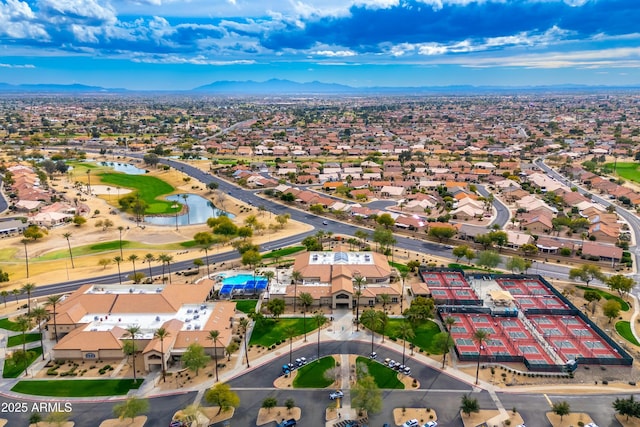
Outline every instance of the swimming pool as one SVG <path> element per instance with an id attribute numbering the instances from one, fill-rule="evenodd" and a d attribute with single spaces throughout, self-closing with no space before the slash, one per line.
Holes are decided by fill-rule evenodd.
<path id="1" fill-rule="evenodd" d="M 227 277 L 222 280 L 222 286 L 219 293 L 223 295 L 238 294 L 254 294 L 265 290 L 269 281 L 261 276 L 254 276 L 250 274 L 239 274 L 233 276 Z"/>

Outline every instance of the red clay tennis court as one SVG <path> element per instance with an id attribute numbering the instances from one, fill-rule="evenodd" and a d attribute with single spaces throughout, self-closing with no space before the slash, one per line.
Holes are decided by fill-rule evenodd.
<path id="1" fill-rule="evenodd" d="M 525 311 L 528 309 L 569 309 L 570 307 L 555 295 L 544 285 L 540 281 L 533 279 L 510 279 L 497 279 L 496 281 L 501 287 L 509 292 L 514 298 L 515 303 L 519 309 Z"/>
<path id="2" fill-rule="evenodd" d="M 461 273 L 455 272 L 422 272 L 422 278 L 428 287 L 434 300 L 439 304 L 454 304 L 458 301 L 465 301 L 478 300 L 479 298 Z"/>
<path id="3" fill-rule="evenodd" d="M 478 355 L 478 345 L 473 339 L 474 332 L 480 328 L 490 333 L 483 345 L 482 354 L 486 356 L 509 356 L 513 357 L 522 356 L 531 364 L 554 364 L 553 359 L 546 353 L 544 349 L 535 339 L 518 318 L 507 317 L 503 318 L 495 318 L 485 314 L 462 314 L 456 313 L 450 315 L 457 320 L 451 328 L 452 336 L 458 350 L 459 355 L 469 357 Z"/>
<path id="4" fill-rule="evenodd" d="M 566 360 L 574 359 L 578 357 L 606 359 L 609 358 L 620 359 L 621 355 L 596 333 L 580 317 L 571 315 L 561 316 L 552 316 L 533 315 L 527 316 L 538 331 L 551 346 L 558 353 Z"/>

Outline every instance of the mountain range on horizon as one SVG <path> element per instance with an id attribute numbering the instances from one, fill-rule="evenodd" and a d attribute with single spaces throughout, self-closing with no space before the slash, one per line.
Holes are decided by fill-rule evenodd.
<path id="1" fill-rule="evenodd" d="M 453 95 L 488 94 L 563 92 L 596 92 L 626 90 L 640 90 L 640 86 L 595 86 L 574 84 L 517 86 L 484 86 L 462 85 L 405 87 L 383 87 L 379 86 L 367 87 L 356 87 L 335 83 L 327 83 L 316 81 L 300 83 L 289 80 L 271 79 L 261 82 L 249 80 L 243 81 L 233 81 L 229 80 L 217 81 L 188 90 L 131 90 L 123 88 L 108 88 L 79 84 L 16 84 L 0 83 L 0 93 L 58 93 L 81 94 L 132 94 L 173 93 L 185 95 L 193 94 L 231 96 L 249 96 L 253 95 L 268 96 L 323 95 L 428 95 L 433 94 L 444 95 L 449 94 Z"/>

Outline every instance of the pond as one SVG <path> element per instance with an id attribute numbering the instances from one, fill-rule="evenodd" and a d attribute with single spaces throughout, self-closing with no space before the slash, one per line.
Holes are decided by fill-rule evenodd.
<path id="1" fill-rule="evenodd" d="M 131 175 L 140 175 L 145 174 L 149 171 L 139 168 L 131 164 L 126 163 L 112 162 L 106 162 L 102 161 L 104 162 L 99 162 L 100 165 L 112 168 L 114 171 L 119 172 L 125 173 Z"/>
<path id="2" fill-rule="evenodd" d="M 177 194 L 166 197 L 166 200 L 172 201 L 182 205 L 186 204 L 188 207 L 188 212 L 177 216 L 173 215 L 165 216 L 145 216 L 145 222 L 156 225 L 171 225 L 175 226 L 177 220 L 178 226 L 181 226 L 206 223 L 207 219 L 211 217 L 218 217 L 224 215 L 232 218 L 235 216 L 215 207 L 211 201 L 198 195 L 192 194 Z M 186 199 L 183 197 L 186 195 Z"/>

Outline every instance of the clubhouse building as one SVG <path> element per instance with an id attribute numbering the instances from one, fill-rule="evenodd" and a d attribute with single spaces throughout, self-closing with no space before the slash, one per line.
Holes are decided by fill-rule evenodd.
<path id="1" fill-rule="evenodd" d="M 271 294 L 272 297 L 284 298 L 287 304 L 293 304 L 293 300 L 303 292 L 311 294 L 314 300 L 314 307 L 349 308 L 355 307 L 356 292 L 358 291 L 355 281 L 357 277 L 362 277 L 363 283 L 360 288 L 361 295 L 358 302 L 360 306 L 374 306 L 381 294 L 388 294 L 392 303 L 399 303 L 401 292 L 399 285 L 392 283 L 392 269 L 384 255 L 376 252 L 354 251 L 346 251 L 343 246 L 338 246 L 331 252 L 306 252 L 299 255 L 295 258 L 293 269 L 301 274 L 302 284 L 287 285 L 283 295 Z"/>
<path id="2" fill-rule="evenodd" d="M 235 303 L 226 301 L 208 302 L 213 288 L 213 281 L 205 279 L 195 284 L 147 285 L 84 285 L 56 306 L 56 328 L 59 341 L 52 350 L 53 359 L 90 360 L 120 359 L 124 357 L 123 347 L 125 342 L 132 340 L 126 329 L 135 325 L 141 329 L 136 335 L 136 346 L 142 353 L 146 371 L 161 369 L 163 359 L 170 364 L 171 360 L 178 360 L 190 344 L 197 343 L 203 346 L 208 354 L 213 355 L 214 343 L 208 339 L 210 330 L 218 330 L 220 334 L 215 347 L 219 358 L 224 356 L 224 348 L 231 342 Z M 162 344 L 153 334 L 161 327 L 170 332 Z M 54 338 L 54 323 L 52 315 L 47 328 L 49 337 Z"/>

